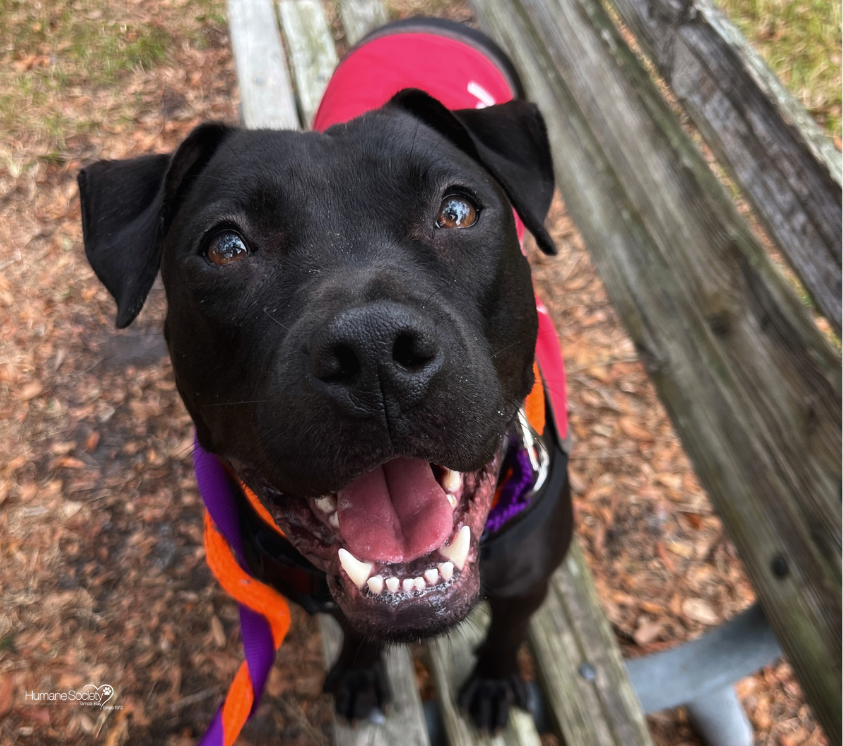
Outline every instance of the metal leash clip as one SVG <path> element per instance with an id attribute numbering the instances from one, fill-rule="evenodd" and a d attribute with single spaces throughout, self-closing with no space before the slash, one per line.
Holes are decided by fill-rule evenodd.
<path id="1" fill-rule="evenodd" d="M 550 459 L 546 449 L 541 442 L 537 440 L 530 425 L 523 407 L 518 410 L 518 425 L 522 441 L 527 453 L 535 478 L 530 494 L 536 493 L 543 485 L 547 477 Z"/>

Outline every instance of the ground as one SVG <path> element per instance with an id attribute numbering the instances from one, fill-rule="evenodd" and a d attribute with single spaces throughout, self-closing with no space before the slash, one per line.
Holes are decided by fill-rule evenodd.
<path id="1" fill-rule="evenodd" d="M 113 329 L 114 305 L 83 259 L 75 173 L 87 161 L 169 151 L 201 120 L 237 120 L 237 93 L 222 1 L 161 0 L 153 12 L 144 0 L 0 1 L 0 382 L 0 744 L 193 744 L 209 721 L 241 661 L 236 608 L 205 568 L 201 534 L 202 510 L 191 468 L 192 425 L 176 394 L 160 331 L 164 310 L 163 290 L 157 284 L 137 323 L 122 333 Z M 754 598 L 739 561 L 699 484 L 560 201 L 556 200 L 549 224 L 561 250 L 557 259 L 531 252 L 537 287 L 552 312 L 568 364 L 571 422 L 577 443 L 571 462 L 580 540 L 592 565 L 604 607 L 627 656 L 640 655 L 685 641 L 745 608 Z M 315 621 L 295 609 L 292 627 L 273 670 L 264 702 L 239 743 L 328 744 L 331 703 L 320 694 L 323 662 Z M 739 683 L 738 690 L 757 731 L 757 743 L 795 746 L 826 743 L 786 662 Z M 832 135 L 839 134 L 839 35 L 830 74 L 802 76 L 824 108 L 818 114 Z M 31 699 L 32 693 L 77 690 L 90 683 L 113 686 L 116 711 Z M 649 718 L 658 746 L 696 745 L 681 709 Z M 401 0 L 390 5 L 393 16 L 427 11 L 469 18 L 467 7 L 447 0 Z M 422 691 L 429 692 L 424 656 L 417 656 Z M 753 31 L 751 12 L 742 23 Z"/>

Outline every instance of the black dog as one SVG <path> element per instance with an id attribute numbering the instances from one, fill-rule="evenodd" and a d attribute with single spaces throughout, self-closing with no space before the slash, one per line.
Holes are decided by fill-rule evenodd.
<path id="1" fill-rule="evenodd" d="M 325 681 L 341 715 L 353 721 L 389 698 L 380 658 L 383 642 L 416 640 L 441 633 L 462 621 L 483 594 L 491 602 L 492 624 L 460 699 L 480 727 L 495 731 L 505 724 L 509 706 L 528 704 L 515 659 L 530 617 L 545 597 L 548 578 L 568 550 L 572 521 L 566 455 L 559 449 L 551 421 L 544 438 L 548 475 L 527 512 L 491 541 L 480 543 L 510 434 L 519 428 L 518 412 L 534 383 L 537 316 L 529 268 L 517 241 L 513 207 L 546 253 L 555 251 L 543 225 L 553 191 L 551 156 L 543 122 L 536 107 L 520 99 L 483 109 L 450 111 L 422 91 L 406 90 L 381 108 L 322 134 L 243 130 L 213 123 L 196 128 L 174 154 L 92 164 L 79 174 L 85 247 L 92 268 L 117 301 L 117 327 L 126 327 L 136 317 L 160 267 L 168 300 L 165 334 L 178 387 L 204 448 L 224 460 L 257 494 L 292 544 L 271 533 L 244 499 L 241 518 L 251 571 L 308 609 L 334 612 L 346 632 L 342 654 Z"/>

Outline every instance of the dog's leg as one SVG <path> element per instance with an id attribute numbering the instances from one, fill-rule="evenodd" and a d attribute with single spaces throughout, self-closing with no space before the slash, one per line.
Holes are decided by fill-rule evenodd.
<path id="1" fill-rule="evenodd" d="M 546 578 L 524 593 L 514 597 L 498 598 L 491 595 L 488 599 L 491 609 L 491 623 L 485 640 L 477 650 L 477 662 L 471 674 L 460 690 L 458 701 L 461 708 L 467 712 L 481 731 L 496 733 L 506 726 L 509 709 L 513 704 L 527 711 L 529 704 L 528 688 L 520 675 L 517 659 L 518 650 L 525 639 L 530 618 L 542 603 L 547 593 L 548 584 Z"/>
<path id="2" fill-rule="evenodd" d="M 367 718 L 373 710 L 377 709 L 383 712 L 391 697 L 382 655 L 384 647 L 376 642 L 361 636 L 351 628 L 342 613 L 335 615 L 343 630 L 343 642 L 340 655 L 325 678 L 323 691 L 334 696 L 336 713 L 339 717 L 351 723 Z"/>

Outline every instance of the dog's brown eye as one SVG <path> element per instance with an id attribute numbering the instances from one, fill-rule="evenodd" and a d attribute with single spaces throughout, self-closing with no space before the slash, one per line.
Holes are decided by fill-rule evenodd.
<path id="1" fill-rule="evenodd" d="M 223 266 L 231 263 L 245 257 L 248 251 L 242 239 L 236 232 L 230 231 L 224 231 L 217 234 L 212 238 L 207 247 L 206 254 L 209 260 L 216 265 Z"/>
<path id="2" fill-rule="evenodd" d="M 460 196 L 449 196 L 442 201 L 436 223 L 437 227 L 442 228 L 464 228 L 469 227 L 475 223 L 477 219 L 477 211 L 475 207 L 467 198 Z"/>

